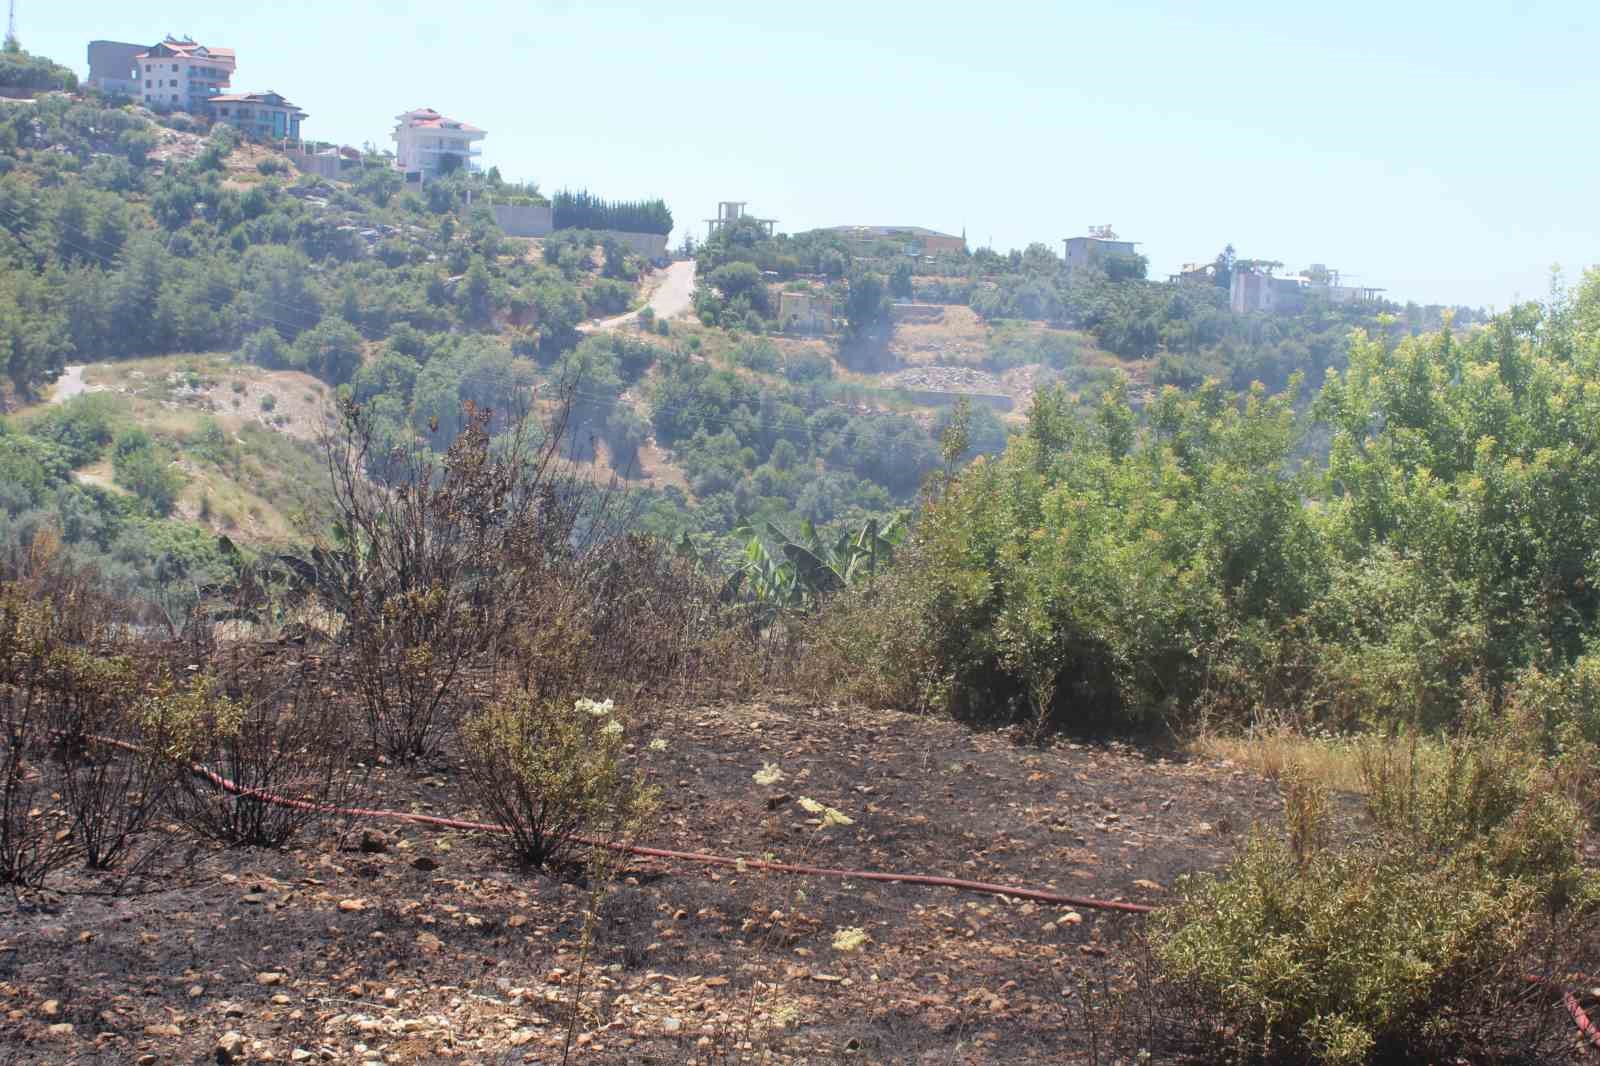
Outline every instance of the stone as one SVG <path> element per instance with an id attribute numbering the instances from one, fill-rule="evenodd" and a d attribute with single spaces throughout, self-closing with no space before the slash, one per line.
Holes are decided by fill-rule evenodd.
<path id="1" fill-rule="evenodd" d="M 368 904 L 364 899 L 348 898 L 339 901 L 337 906 L 340 911 L 345 912 L 358 912 L 367 909 Z"/>
<path id="2" fill-rule="evenodd" d="M 303 1062 L 308 1061 L 315 1057 L 314 1053 L 308 1050 L 301 1048 L 296 1048 L 291 1051 L 290 1058 L 291 1062 Z"/>
<path id="3" fill-rule="evenodd" d="M 680 1031 L 682 1027 L 682 1021 L 676 1017 L 668 1016 L 662 1020 L 662 1028 L 664 1032 L 671 1033 L 675 1033 Z"/>
<path id="4" fill-rule="evenodd" d="M 145 1035 L 154 1037 L 177 1038 L 182 1034 L 179 1025 L 168 1023 L 147 1025 L 144 1029 Z"/>
<path id="5" fill-rule="evenodd" d="M 282 972 L 270 971 L 258 973 L 256 977 L 257 984 L 266 987 L 270 987 L 279 985 L 283 983 L 285 976 Z"/>
<path id="6" fill-rule="evenodd" d="M 71 1036 L 74 1031 L 74 1026 L 70 1023 L 57 1023 L 49 1026 L 47 1030 L 50 1035 L 56 1037 L 64 1037 Z"/>
<path id="7" fill-rule="evenodd" d="M 41 1016 L 45 1018 L 55 1018 L 59 1016 L 60 1012 L 60 1004 L 58 1000 L 54 999 L 48 999 L 41 1004 L 39 1010 Z"/>
<path id="8" fill-rule="evenodd" d="M 243 1061 L 245 1042 L 245 1038 L 238 1031 L 230 1030 L 219 1039 L 214 1050 L 216 1062 L 224 1066 L 228 1064 Z"/>

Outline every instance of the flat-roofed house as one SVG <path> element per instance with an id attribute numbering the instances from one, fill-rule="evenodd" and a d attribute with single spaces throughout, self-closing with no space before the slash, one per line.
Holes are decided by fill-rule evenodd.
<path id="1" fill-rule="evenodd" d="M 208 112 L 214 121 L 231 125 L 250 137 L 261 140 L 301 140 L 301 121 L 310 116 L 276 92 L 270 91 L 224 94 L 211 97 L 208 102 Z"/>

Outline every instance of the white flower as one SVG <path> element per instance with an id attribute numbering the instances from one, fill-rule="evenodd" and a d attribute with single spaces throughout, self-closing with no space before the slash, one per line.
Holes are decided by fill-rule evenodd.
<path id="1" fill-rule="evenodd" d="M 608 699 L 602 702 L 598 702 L 588 699 L 579 699 L 574 706 L 578 712 L 585 712 L 596 717 L 609 717 L 613 712 L 614 707 L 612 699 Z"/>
<path id="2" fill-rule="evenodd" d="M 763 787 L 771 787 L 784 779 L 784 774 L 777 764 L 771 763 L 763 763 L 763 768 L 753 775 L 753 781 Z"/>
<path id="3" fill-rule="evenodd" d="M 842 952 L 854 952 L 869 942 L 870 938 L 864 929 L 859 927 L 844 927 L 836 930 L 832 940 L 832 947 L 836 950 Z"/>
<path id="4" fill-rule="evenodd" d="M 601 729 L 601 733 L 608 736 L 619 736 L 625 731 L 621 723 L 615 720 L 610 720 Z"/>
<path id="5" fill-rule="evenodd" d="M 662 738 L 654 738 L 648 746 L 649 751 L 658 752 L 667 750 L 668 746 L 667 742 Z"/>

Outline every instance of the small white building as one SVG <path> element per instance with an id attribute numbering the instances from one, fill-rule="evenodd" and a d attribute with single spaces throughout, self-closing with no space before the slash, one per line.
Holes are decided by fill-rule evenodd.
<path id="1" fill-rule="evenodd" d="M 485 130 L 445 116 L 430 108 L 411 110 L 399 116 L 391 138 L 396 142 L 395 165 L 411 181 L 425 182 L 454 169 L 473 171 L 479 169 L 478 159 L 482 150 L 475 144 L 486 136 Z"/>
<path id="2" fill-rule="evenodd" d="M 145 106 L 160 110 L 179 110 L 199 115 L 206 115 L 210 98 L 224 92 L 229 86 L 237 63 L 233 49 L 207 47 L 189 38 L 169 38 L 135 56 L 138 97 Z"/>

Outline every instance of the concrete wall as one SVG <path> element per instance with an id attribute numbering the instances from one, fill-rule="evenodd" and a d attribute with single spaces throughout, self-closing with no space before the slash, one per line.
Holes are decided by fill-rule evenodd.
<path id="1" fill-rule="evenodd" d="M 135 57 L 150 46 L 103 40 L 89 42 L 87 53 L 89 68 L 89 84 L 106 92 L 140 96 L 139 65 Z"/>
<path id="2" fill-rule="evenodd" d="M 616 239 L 637 254 L 652 260 L 666 257 L 668 235 L 632 233 L 617 231 L 597 231 L 600 235 Z"/>
<path id="3" fill-rule="evenodd" d="M 814 333 L 830 333 L 833 325 L 833 304 L 831 299 L 819 294 L 785 291 L 779 293 L 778 321 L 780 329 Z"/>
<path id="4" fill-rule="evenodd" d="M 890 319 L 894 322 L 939 322 L 945 319 L 945 306 L 937 304 L 908 302 L 894 302 L 890 308 Z"/>
<path id="5" fill-rule="evenodd" d="M 1132 242 L 1116 241 L 1090 237 L 1074 237 L 1065 239 L 1064 261 L 1066 267 L 1072 268 L 1089 265 L 1102 255 L 1136 255 L 1136 245 Z"/>
<path id="6" fill-rule="evenodd" d="M 295 166 L 306 173 L 312 173 L 324 178 L 339 179 L 341 171 L 340 158 L 337 154 L 316 155 L 292 149 L 286 153 Z"/>
<path id="7" fill-rule="evenodd" d="M 535 206 L 491 205 L 491 211 L 497 224 L 508 236 L 525 237 L 541 237 L 549 235 L 553 228 L 553 209 L 549 206 Z"/>

